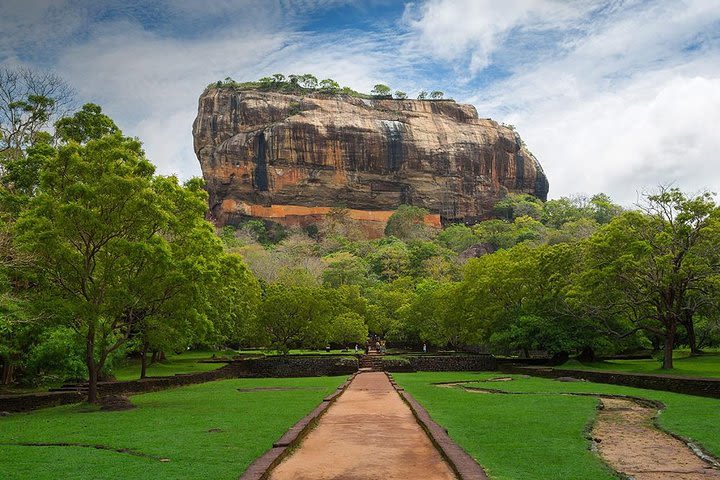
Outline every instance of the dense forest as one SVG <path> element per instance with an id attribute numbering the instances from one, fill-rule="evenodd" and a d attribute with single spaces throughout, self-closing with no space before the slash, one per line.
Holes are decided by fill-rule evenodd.
<path id="1" fill-rule="evenodd" d="M 182 183 L 174 177 L 157 175 L 139 140 L 127 137 L 99 106 L 90 103 L 69 111 L 74 92 L 58 77 L 27 70 L 0 70 L 0 359 L 3 383 L 39 384 L 51 378 L 89 378 L 91 401 L 97 380 L 112 374 L 113 365 L 130 355 L 141 357 L 143 366 L 164 352 L 204 346 L 269 347 L 285 354 L 290 348 L 363 345 L 369 332 L 386 340 L 389 346 L 484 351 L 507 355 L 528 355 L 537 350 L 556 356 L 609 354 L 645 350 L 665 351 L 664 367 L 672 368 L 672 349 L 681 343 L 695 351 L 720 344 L 720 211 L 711 193 L 687 194 L 676 188 L 658 187 L 631 208 L 622 208 L 604 194 L 541 201 L 529 195 L 508 195 L 495 205 L 494 218 L 472 225 L 448 225 L 439 231 L 424 224 L 424 209 L 403 204 L 389 220 L 383 239 L 368 239 L 340 205 L 320 223 L 292 231 L 257 219 L 219 230 L 206 219 L 207 195 L 199 178 Z"/>

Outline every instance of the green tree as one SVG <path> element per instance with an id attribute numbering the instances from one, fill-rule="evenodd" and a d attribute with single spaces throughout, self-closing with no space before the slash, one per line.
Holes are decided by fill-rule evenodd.
<path id="1" fill-rule="evenodd" d="M 212 330 L 209 337 L 219 343 L 247 341 L 251 334 L 261 297 L 261 291 L 259 282 L 244 262 L 243 258 L 236 254 L 222 254 L 213 266 L 211 281 L 207 283 L 203 291 L 208 307 L 208 317 L 212 324 Z"/>
<path id="2" fill-rule="evenodd" d="M 410 277 L 402 277 L 386 283 L 379 283 L 367 291 L 368 304 L 366 317 L 368 321 L 369 330 L 383 338 L 387 338 L 401 343 L 406 341 L 406 336 L 401 323 L 399 313 L 400 309 L 411 302 L 415 294 L 415 285 Z"/>
<path id="3" fill-rule="evenodd" d="M 335 316 L 344 313 L 351 312 L 356 313 L 364 318 L 366 316 L 368 305 L 368 300 L 364 297 L 360 286 L 356 285 L 343 285 L 339 287 L 325 290 L 332 304 L 332 311 Z"/>
<path id="4" fill-rule="evenodd" d="M 370 266 L 372 272 L 385 281 L 391 281 L 411 274 L 411 268 L 410 252 L 405 243 L 397 240 L 386 242 L 378 247 L 374 252 L 369 255 L 368 259 Z"/>
<path id="5" fill-rule="evenodd" d="M 546 242 L 551 245 L 559 243 L 571 243 L 589 238 L 599 227 L 596 221 L 590 218 L 582 218 L 577 220 L 567 222 L 562 225 L 560 229 L 548 229 Z"/>
<path id="6" fill-rule="evenodd" d="M 318 86 L 318 79 L 314 75 L 310 74 L 303 74 L 300 78 L 301 85 L 305 88 L 315 90 Z"/>
<path id="7" fill-rule="evenodd" d="M 459 253 L 464 251 L 475 244 L 479 243 L 479 239 L 470 227 L 462 224 L 452 224 L 442 230 L 437 237 L 437 242 L 449 249 Z"/>
<path id="8" fill-rule="evenodd" d="M 334 94 L 338 92 L 341 86 L 335 81 L 331 79 L 325 79 L 320 82 L 319 87 L 322 92 L 327 93 Z"/>
<path id="9" fill-rule="evenodd" d="M 275 81 L 273 77 L 263 77 L 258 80 L 258 84 L 259 83 L 261 88 L 267 89 L 272 87 L 272 86 Z"/>
<path id="10" fill-rule="evenodd" d="M 35 144 L 37 137 L 52 121 L 56 117 L 72 104 L 74 97 L 74 92 L 62 78 L 50 72 L 44 72 L 25 68 L 13 69 L 4 66 L 0 70 L 0 178 L 4 172 L 4 160 L 21 157 L 27 148 Z"/>
<path id="11" fill-rule="evenodd" d="M 623 209 L 620 205 L 613 203 L 609 196 L 603 193 L 599 193 L 590 198 L 589 207 L 592 212 L 593 217 L 596 222 L 601 225 L 609 223 L 614 218 L 622 213 Z"/>
<path id="12" fill-rule="evenodd" d="M 512 223 L 501 220 L 488 220 L 479 223 L 472 227 L 473 231 L 478 239 L 479 243 L 488 243 L 497 249 L 502 248 L 509 248 L 516 244 L 515 227 Z"/>
<path id="13" fill-rule="evenodd" d="M 386 97 L 390 95 L 391 93 L 391 89 L 389 86 L 382 84 L 376 84 L 373 88 L 371 92 L 374 96 L 382 97 Z"/>
<path id="14" fill-rule="evenodd" d="M 56 122 L 55 126 L 56 130 L 56 136 L 65 142 L 73 141 L 83 144 L 92 139 L 99 139 L 105 135 L 118 133 L 119 129 L 112 119 L 103 113 L 101 107 L 95 104 L 87 103 L 80 110 L 70 117 L 65 117 Z"/>
<path id="15" fill-rule="evenodd" d="M 333 342 L 343 345 L 347 349 L 351 343 L 359 343 L 364 344 L 368 337 L 368 328 L 363 317 L 355 312 L 346 312 L 334 318 L 330 326 L 330 335 Z"/>
<path id="16" fill-rule="evenodd" d="M 549 200 L 543 205 L 543 210 L 541 218 L 544 224 L 553 228 L 560 228 L 566 223 L 579 220 L 582 218 L 587 218 L 591 216 L 591 211 L 586 205 L 580 204 L 577 200 L 565 197 L 559 199 Z"/>
<path id="17" fill-rule="evenodd" d="M 487 255 L 474 259 L 470 259 L 466 265 L 462 283 L 463 301 L 470 313 L 469 322 L 475 325 L 480 340 L 488 343 L 494 333 L 505 328 L 522 314 L 523 299 L 528 297 L 535 286 L 534 280 L 536 267 L 532 248 L 524 245 L 505 250 L 501 250 L 491 255 Z"/>
<path id="18" fill-rule="evenodd" d="M 430 98 L 433 99 L 441 99 L 444 97 L 444 93 L 441 91 L 439 91 L 435 90 L 430 93 Z"/>
<path id="19" fill-rule="evenodd" d="M 529 194 L 518 194 L 510 193 L 504 198 L 496 203 L 494 209 L 494 213 L 501 218 L 510 221 L 522 216 L 528 216 L 536 220 L 540 220 L 543 215 L 543 204 L 541 200 Z"/>
<path id="20" fill-rule="evenodd" d="M 394 92 L 394 98 L 399 99 L 407 99 L 407 94 L 408 93 L 398 90 Z"/>
<path id="21" fill-rule="evenodd" d="M 611 348 L 606 332 L 593 318 L 574 311 L 566 299 L 581 260 L 583 250 L 579 244 L 565 244 L 535 247 L 525 244 L 468 261 L 463 281 L 456 290 L 457 303 L 454 307 L 477 332 L 477 341 L 489 343 L 504 352 L 538 350 L 543 350 L 554 353 Z"/>
<path id="22" fill-rule="evenodd" d="M 351 218 L 348 209 L 335 207 L 331 209 L 329 213 L 325 215 L 319 226 L 319 233 L 322 239 L 342 242 L 348 240 L 355 241 L 367 238 L 362 229 L 362 225 L 357 221 Z"/>
<path id="23" fill-rule="evenodd" d="M 423 100 L 427 99 L 428 95 L 428 92 L 424 90 L 421 90 L 418 94 L 417 99 L 419 100 Z"/>
<path id="24" fill-rule="evenodd" d="M 327 341 L 328 329 L 332 308 L 324 289 L 317 287 L 310 287 L 293 285 L 289 286 L 281 283 L 277 283 L 268 286 L 257 316 L 259 332 L 266 344 L 270 344 L 283 354 L 287 354 L 292 346 L 319 346 Z"/>
<path id="25" fill-rule="evenodd" d="M 427 239 L 431 237 L 433 232 L 431 228 L 425 223 L 425 218 L 429 213 L 427 209 L 410 205 L 400 205 L 396 211 L 389 218 L 385 228 L 385 236 L 394 236 L 402 240 Z"/>
<path id="26" fill-rule="evenodd" d="M 339 252 L 328 255 L 322 259 L 326 266 L 322 274 L 323 282 L 325 286 L 337 288 L 342 285 L 360 285 L 367 282 L 369 270 L 368 265 L 360 258 L 348 252 Z"/>
<path id="27" fill-rule="evenodd" d="M 40 181 L 40 172 L 45 162 L 55 154 L 55 149 L 51 144 L 52 138 L 44 132 L 36 135 L 35 143 L 26 149 L 23 155 L 6 159 L 4 166 L 4 175 L 0 176 L 0 214 L 4 211 L 8 216 L 8 220 L 16 218 L 36 191 Z"/>
<path id="28" fill-rule="evenodd" d="M 15 376 L 15 370 L 22 364 L 23 356 L 30 348 L 36 335 L 27 299 L 21 297 L 13 287 L 11 274 L 18 271 L 24 262 L 16 254 L 13 248 L 11 236 L 7 226 L 3 222 L 0 226 L 0 363 L 2 367 L 0 371 L 0 384 L 5 385 L 13 383 Z"/>
<path id="29" fill-rule="evenodd" d="M 661 337 L 664 342 L 663 369 L 673 369 L 673 349 L 676 343 L 678 327 L 687 321 L 689 330 L 693 328 L 694 307 L 720 271 L 720 229 L 718 225 L 719 212 L 709 192 L 691 197 L 674 188 L 661 188 L 657 194 L 647 195 L 639 211 L 626 212 L 615 218 L 591 237 L 588 244 L 587 263 L 574 294 L 579 302 L 600 317 L 608 318 L 624 316 L 630 319 L 636 328 Z M 694 297 L 696 302 L 688 301 Z"/>
<path id="30" fill-rule="evenodd" d="M 49 296 L 61 300 L 72 316 L 72 326 L 84 338 L 90 402 L 96 402 L 98 375 L 111 355 L 126 344 L 144 318 L 162 315 L 167 319 L 195 316 L 206 321 L 208 299 L 211 293 L 198 291 L 205 282 L 212 284 L 210 274 L 222 247 L 211 226 L 203 220 L 207 195 L 194 181 L 189 188 L 181 187 L 174 178 L 154 177 L 154 168 L 144 156 L 139 142 L 116 133 L 80 145 L 74 142 L 65 145 L 43 166 L 39 192 L 17 222 L 15 229 L 19 246 L 38 260 L 36 265 Z"/>
<path id="31" fill-rule="evenodd" d="M 164 209 L 169 221 L 159 232 L 166 238 L 171 238 L 167 249 L 145 261 L 143 272 L 134 272 L 126 280 L 128 287 L 126 296 L 121 300 L 130 306 L 124 306 L 124 315 L 131 317 L 128 322 L 132 327 L 132 335 L 139 343 L 138 350 L 141 357 L 141 379 L 145 376 L 148 351 L 161 351 L 186 347 L 203 340 L 221 342 L 245 337 L 259 299 L 259 285 L 239 256 L 225 253 L 210 224 L 204 220 L 207 198 L 201 182 L 191 180 L 181 187 L 174 177 L 159 177 L 154 179 L 154 187 L 159 199 L 164 201 Z"/>
<path id="32" fill-rule="evenodd" d="M 458 284 L 426 280 L 419 283 L 416 292 L 411 302 L 401 307 L 399 312 L 406 338 L 414 338 L 417 343 L 424 342 L 439 346 L 447 346 L 455 348 L 474 343 L 478 337 L 477 330 L 464 311 L 462 304 L 457 300 L 461 298 Z"/>
<path id="33" fill-rule="evenodd" d="M 71 144 L 61 148 L 53 159 L 46 164 L 42 172 L 41 191 L 32 201 L 29 210 L 22 215 L 16 226 L 19 245 L 40 260 L 38 265 L 56 296 L 63 297 L 74 313 L 74 324 L 86 340 L 85 358 L 90 382 L 89 401 L 95 402 L 97 398 L 97 377 L 109 354 L 121 346 L 131 333 L 119 313 L 110 307 L 127 292 L 123 277 L 130 273 L 121 268 L 137 268 L 124 260 L 139 253 L 136 260 L 142 260 L 143 249 L 158 254 L 163 245 L 160 237 L 153 234 L 160 226 L 156 223 L 164 216 L 152 187 L 153 166 L 143 157 L 139 142 L 122 137 L 118 134 L 89 142 L 87 146 Z"/>

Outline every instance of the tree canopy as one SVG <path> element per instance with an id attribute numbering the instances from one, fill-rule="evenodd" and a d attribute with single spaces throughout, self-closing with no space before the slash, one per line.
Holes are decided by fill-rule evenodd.
<path id="1" fill-rule="evenodd" d="M 68 324 L 84 339 L 86 364 L 90 381 L 89 400 L 96 401 L 98 376 L 109 357 L 137 335 L 149 341 L 151 332 L 157 337 L 161 329 L 171 329 L 173 338 L 188 338 L 187 332 L 213 332 L 209 314 L 214 312 L 216 317 L 248 315 L 247 301 L 242 299 L 227 312 L 212 309 L 217 292 L 242 290 L 250 299 L 257 296 L 257 285 L 244 269 L 240 260 L 227 258 L 212 226 L 205 221 L 206 194 L 197 181 L 180 186 L 176 178 L 156 176 L 138 141 L 123 136 L 113 122 L 92 105 L 87 105 L 74 116 L 58 122 L 59 135 L 65 142 L 46 159 L 40 170 L 40 186 L 14 226 L 18 249 L 35 259 L 31 267 L 40 276 L 45 294 L 64 305 Z M 231 266 L 236 276 L 222 278 Z"/>

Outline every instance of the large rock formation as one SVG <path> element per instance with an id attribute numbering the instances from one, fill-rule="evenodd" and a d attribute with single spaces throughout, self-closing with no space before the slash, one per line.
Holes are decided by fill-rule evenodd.
<path id="1" fill-rule="evenodd" d="M 446 100 L 367 100 L 349 96 L 316 94 L 300 96 L 269 92 L 235 90 L 231 88 L 209 88 L 200 97 L 198 114 L 193 127 L 195 149 L 210 193 L 210 209 L 217 222 L 234 224 L 247 217 L 259 217 L 285 224 L 305 225 L 318 220 L 333 207 L 346 207 L 352 218 L 376 225 L 380 232 L 386 220 L 400 204 L 410 204 L 425 207 L 433 214 L 427 221 L 438 223 L 461 222 L 472 223 L 489 216 L 496 201 L 510 192 L 530 193 L 544 200 L 548 191 L 548 182 L 538 162 L 525 147 L 515 131 L 492 120 L 479 118 L 474 107 Z"/>

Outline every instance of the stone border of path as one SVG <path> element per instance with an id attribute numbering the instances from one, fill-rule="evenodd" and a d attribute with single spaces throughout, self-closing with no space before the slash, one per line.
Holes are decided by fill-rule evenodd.
<path id="1" fill-rule="evenodd" d="M 460 480 L 489 480 L 484 470 L 472 457 L 450 438 L 446 430 L 433 420 L 425 408 L 407 392 L 395 382 L 391 374 L 386 372 L 392 386 L 411 410 L 415 418 L 428 435 L 431 441 L 448 463 Z"/>
<path id="2" fill-rule="evenodd" d="M 260 457 L 255 460 L 239 478 L 239 480 L 261 480 L 267 478 L 267 474 L 288 455 L 312 429 L 320 418 L 327 410 L 334 401 L 344 392 L 355 377 L 359 372 L 354 373 L 330 395 L 324 398 L 322 402 L 313 410 L 294 425 L 287 431 L 273 444 L 272 448 L 267 451 Z"/>

